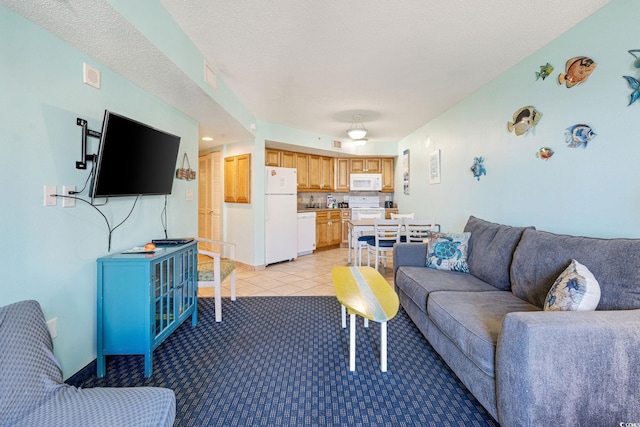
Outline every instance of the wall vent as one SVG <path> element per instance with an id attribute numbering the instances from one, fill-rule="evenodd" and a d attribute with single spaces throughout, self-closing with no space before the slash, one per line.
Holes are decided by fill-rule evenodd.
<path id="1" fill-rule="evenodd" d="M 204 77 L 205 81 L 212 89 L 217 90 L 217 76 L 215 72 L 212 67 L 208 65 L 205 60 L 204 69 Z"/>
<path id="2" fill-rule="evenodd" d="M 340 149 L 342 148 L 341 143 L 342 142 L 338 140 L 334 140 L 333 143 L 333 148 L 336 149 Z"/>

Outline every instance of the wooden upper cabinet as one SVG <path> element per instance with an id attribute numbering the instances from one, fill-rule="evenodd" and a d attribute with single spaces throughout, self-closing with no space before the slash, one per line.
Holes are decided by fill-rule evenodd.
<path id="1" fill-rule="evenodd" d="M 297 182 L 298 184 L 297 188 L 298 192 L 302 190 L 309 190 L 309 155 L 300 153 L 296 153 Z"/>
<path id="2" fill-rule="evenodd" d="M 290 168 L 295 168 L 297 167 L 296 160 L 296 153 L 292 152 L 284 151 L 280 153 L 280 163 L 281 167 Z"/>
<path id="3" fill-rule="evenodd" d="M 350 192 L 350 173 L 378 173 L 382 174 L 383 185 L 382 192 L 394 192 L 394 158 L 369 158 L 363 157 L 337 158 L 265 148 L 265 165 L 270 166 L 293 168 L 297 168 L 297 191 L 321 191 Z"/>
<path id="4" fill-rule="evenodd" d="M 333 191 L 334 187 L 334 159 L 329 157 L 321 157 L 321 189 L 324 191 Z"/>
<path id="5" fill-rule="evenodd" d="M 251 182 L 250 175 L 251 170 L 250 163 L 250 154 L 246 154 L 237 156 L 227 157 L 224 160 L 224 201 L 230 203 L 250 203 L 250 186 Z"/>
<path id="6" fill-rule="evenodd" d="M 349 172 L 349 159 L 345 158 L 336 158 L 335 161 L 335 192 L 349 192 L 350 181 Z"/>
<path id="7" fill-rule="evenodd" d="M 394 192 L 394 158 L 381 158 L 382 166 L 382 192 Z"/>
<path id="8" fill-rule="evenodd" d="M 265 165 L 268 166 L 280 167 L 281 165 L 281 151 L 279 150 L 269 149 L 265 149 Z"/>
<path id="9" fill-rule="evenodd" d="M 322 177 L 321 156 L 315 155 L 308 155 L 308 190 L 321 190 L 321 185 Z"/>
<path id="10" fill-rule="evenodd" d="M 380 158 L 350 158 L 350 173 L 382 173 L 382 162 Z"/>

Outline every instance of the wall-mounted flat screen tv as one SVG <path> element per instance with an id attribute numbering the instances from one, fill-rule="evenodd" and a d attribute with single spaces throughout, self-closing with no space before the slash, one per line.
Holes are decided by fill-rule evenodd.
<path id="1" fill-rule="evenodd" d="M 105 112 L 96 164 L 95 176 L 91 193 L 92 198 L 146 195 L 166 195 L 171 194 L 180 142 L 180 137 L 176 136 L 107 110 Z"/>

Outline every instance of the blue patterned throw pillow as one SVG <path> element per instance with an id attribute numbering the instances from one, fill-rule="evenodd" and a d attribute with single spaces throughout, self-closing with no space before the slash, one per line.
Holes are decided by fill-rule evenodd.
<path id="1" fill-rule="evenodd" d="M 441 270 L 456 271 L 466 273 L 470 273 L 467 262 L 468 250 L 468 244 L 471 234 L 470 232 L 462 233 L 440 234 L 430 239 L 428 244 L 427 261 L 427 267 Z"/>
<path id="2" fill-rule="evenodd" d="M 600 288 L 598 282 L 588 268 L 575 260 L 572 260 L 568 267 L 564 270 L 556 280 L 546 297 L 544 307 L 544 311 L 582 311 L 595 310 L 599 302 L 601 294 Z"/>

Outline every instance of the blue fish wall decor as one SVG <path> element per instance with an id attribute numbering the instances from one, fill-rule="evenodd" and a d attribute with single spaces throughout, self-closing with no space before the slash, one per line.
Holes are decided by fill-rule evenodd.
<path id="1" fill-rule="evenodd" d="M 590 126 L 585 124 L 577 124 L 570 127 L 565 130 L 565 138 L 566 142 L 570 148 L 575 148 L 581 146 L 586 149 L 587 143 L 597 136 Z"/>
<path id="2" fill-rule="evenodd" d="M 485 158 L 481 157 L 474 157 L 474 161 L 470 169 L 472 172 L 474 177 L 479 181 L 481 176 L 486 174 L 486 170 L 483 163 Z"/>

